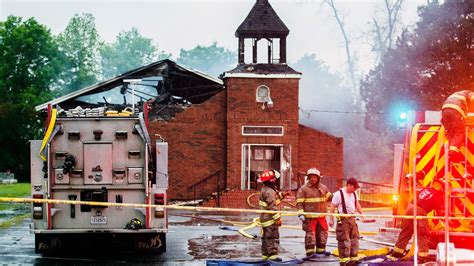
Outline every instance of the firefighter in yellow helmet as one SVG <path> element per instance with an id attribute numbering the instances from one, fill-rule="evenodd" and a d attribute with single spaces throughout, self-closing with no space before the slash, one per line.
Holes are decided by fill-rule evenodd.
<path id="1" fill-rule="evenodd" d="M 262 241 L 262 258 L 266 260 L 281 261 L 281 258 L 278 257 L 279 237 L 279 226 L 281 226 L 281 214 L 277 213 L 261 213 L 260 220 L 263 232 Z M 263 184 L 260 192 L 259 205 L 262 210 L 279 210 L 280 201 L 285 197 L 285 193 L 280 192 L 277 187 L 276 183 L 280 175 L 276 170 L 269 170 L 263 172 L 256 181 Z"/>
<path id="2" fill-rule="evenodd" d="M 444 196 L 443 183 L 437 179 L 430 187 L 425 187 L 418 193 L 417 202 L 417 216 L 426 216 L 430 211 L 437 210 L 441 215 L 444 214 Z M 406 253 L 405 249 L 414 232 L 413 223 L 413 219 L 403 219 L 399 235 L 391 254 L 386 257 L 391 260 L 399 259 L 405 256 Z M 429 227 L 427 219 L 417 219 L 418 253 L 418 263 L 423 263 L 428 261 L 429 241 Z M 410 203 L 405 211 L 405 215 L 414 215 L 414 207 L 413 203 Z"/>
<path id="3" fill-rule="evenodd" d="M 299 212 L 308 212 L 327 213 L 327 201 L 331 201 L 332 195 L 325 185 L 321 183 L 321 174 L 319 170 L 313 167 L 307 170 L 307 176 L 308 182 L 299 189 L 296 196 L 297 200 L 297 208 Z M 325 215 L 303 214 L 297 215 L 302 222 L 303 229 L 306 233 L 305 238 L 305 250 L 308 257 L 313 256 L 314 253 L 321 255 L 328 255 L 331 253 L 326 253 L 326 246 L 328 235 L 328 227 Z"/>
<path id="4" fill-rule="evenodd" d="M 465 118 L 468 112 L 471 112 L 474 105 L 474 92 L 467 90 L 462 90 L 452 94 L 447 98 L 442 107 L 442 123 L 446 131 L 446 136 L 449 142 L 449 151 L 448 155 L 451 162 L 456 162 L 462 161 L 463 156 L 459 150 L 465 141 Z"/>

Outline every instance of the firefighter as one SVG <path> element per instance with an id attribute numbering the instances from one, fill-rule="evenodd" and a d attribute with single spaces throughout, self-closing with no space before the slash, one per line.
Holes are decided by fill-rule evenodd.
<path id="1" fill-rule="evenodd" d="M 340 265 L 354 264 L 358 263 L 359 235 L 358 227 L 354 216 L 337 217 L 336 238 L 338 242 L 338 248 Z M 336 207 L 339 213 L 350 214 L 354 214 L 357 212 L 362 214 L 362 209 L 355 193 L 355 190 L 359 188 L 358 181 L 354 178 L 349 178 L 346 183 L 346 186 L 333 194 L 330 209 L 330 213 L 333 213 Z M 334 225 L 334 217 L 330 215 L 329 224 L 332 228 Z"/>
<path id="2" fill-rule="evenodd" d="M 417 216 L 426 216 L 430 211 L 437 210 L 444 214 L 444 199 L 443 186 L 441 182 L 435 181 L 432 186 L 423 188 L 419 193 L 417 197 Z M 386 256 L 391 260 L 396 259 L 403 258 L 406 253 L 405 249 L 414 232 L 413 231 L 413 219 L 403 219 L 400 233 L 390 256 Z M 425 263 L 428 259 L 429 241 L 428 236 L 429 230 L 428 219 L 417 219 L 418 245 L 418 263 Z M 405 215 L 413 215 L 414 211 L 414 206 L 411 202 L 406 209 Z"/>
<path id="3" fill-rule="evenodd" d="M 327 201 L 330 200 L 332 194 L 330 193 L 325 185 L 321 183 L 321 172 L 316 168 L 309 168 L 306 173 L 308 182 L 299 189 L 296 196 L 297 200 L 297 206 L 298 212 L 308 212 L 327 213 Z M 326 246 L 328 235 L 328 227 L 325 215 L 305 214 L 297 215 L 302 222 L 302 229 L 306 232 L 305 239 L 305 245 L 306 255 L 309 257 L 314 255 L 315 253 L 319 255 L 328 255 L 331 253 L 326 253 Z"/>
<path id="4" fill-rule="evenodd" d="M 446 131 L 446 136 L 449 143 L 449 148 L 448 155 L 451 162 L 460 162 L 463 158 L 460 149 L 465 140 L 465 118 L 467 114 L 474 106 L 474 92 L 467 90 L 462 90 L 452 94 L 447 98 L 442 107 L 442 119 L 441 121 Z"/>
<path id="5" fill-rule="evenodd" d="M 281 226 L 281 215 L 278 213 L 261 213 L 260 220 L 263 232 L 262 241 L 262 257 L 264 260 L 283 261 L 278 257 L 279 235 L 279 226 Z M 277 180 L 281 175 L 275 170 L 269 170 L 262 173 L 256 182 L 263 183 L 260 193 L 259 204 L 262 210 L 279 210 L 279 205 L 285 194 L 280 192 L 279 191 L 276 185 Z"/>

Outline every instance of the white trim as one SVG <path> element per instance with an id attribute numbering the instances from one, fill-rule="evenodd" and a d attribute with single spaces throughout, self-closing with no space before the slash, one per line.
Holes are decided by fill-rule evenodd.
<path id="1" fill-rule="evenodd" d="M 262 84 L 258 86 L 257 85 L 256 92 L 256 102 L 259 103 L 267 103 L 271 99 L 270 94 L 270 89 L 268 85 Z M 266 100 L 260 100 L 259 97 L 259 93 L 260 89 L 264 89 L 265 87 L 267 90 L 267 95 Z"/>
<path id="2" fill-rule="evenodd" d="M 282 155 L 283 152 L 284 144 L 268 144 L 248 143 L 242 143 L 241 146 L 241 190 L 249 190 L 250 184 L 250 178 L 247 180 L 247 184 L 242 184 L 245 180 L 245 173 L 244 164 L 247 164 L 249 167 L 247 172 L 247 176 L 250 177 L 250 165 L 251 159 L 250 160 L 251 154 L 251 150 L 252 146 L 263 146 L 280 147 L 280 151 Z M 248 151 L 248 161 L 244 162 L 245 157 L 244 152 L 244 146 L 249 146 Z M 281 164 L 282 156 L 281 158 L 280 156 L 280 166 Z M 290 154 L 291 152 L 291 144 L 290 146 Z M 290 167 L 291 167 L 291 163 L 290 162 Z M 291 172 L 291 168 L 290 169 Z"/>
<path id="3" fill-rule="evenodd" d="M 266 74 L 246 73 L 233 73 L 225 72 L 224 77 L 225 78 L 232 78 L 236 77 L 237 78 L 263 78 L 282 79 L 301 79 L 302 75 L 300 74 Z"/>
<path id="4" fill-rule="evenodd" d="M 242 125 L 241 130 L 242 137 L 243 136 L 284 136 L 285 131 L 285 127 L 283 126 L 258 126 L 246 125 Z M 250 133 L 244 133 L 244 128 L 246 127 L 264 128 L 280 128 L 282 129 L 282 133 L 280 134 L 268 134 Z"/>

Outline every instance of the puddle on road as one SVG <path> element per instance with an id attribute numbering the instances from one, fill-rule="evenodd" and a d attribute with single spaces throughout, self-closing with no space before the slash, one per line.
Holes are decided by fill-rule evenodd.
<path id="1" fill-rule="evenodd" d="M 196 259 L 225 259 L 249 257 L 252 258 L 261 258 L 261 240 L 253 240 L 237 235 L 229 235 L 221 236 L 223 235 L 216 236 L 206 235 L 202 237 L 188 240 L 189 250 L 188 254 L 192 256 Z"/>
<path id="2" fill-rule="evenodd" d="M 172 216 L 178 217 L 183 220 L 173 220 L 169 222 L 170 225 L 189 226 L 197 225 L 199 226 L 228 225 L 227 221 L 228 222 L 247 222 L 251 224 L 253 217 L 241 216 L 211 216 L 213 215 L 205 216 L 202 215 L 198 216 L 191 215 L 175 214 L 170 214 L 171 218 Z"/>

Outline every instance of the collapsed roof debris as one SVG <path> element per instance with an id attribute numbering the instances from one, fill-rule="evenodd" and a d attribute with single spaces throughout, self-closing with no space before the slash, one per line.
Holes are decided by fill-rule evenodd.
<path id="1" fill-rule="evenodd" d="M 182 111 L 191 105 L 203 103 L 224 88 L 222 80 L 211 77 L 201 72 L 165 59 L 127 72 L 116 77 L 76 91 L 45 103 L 36 107 L 36 110 L 43 110 L 49 105 L 53 105 L 63 110 L 60 115 L 86 114 L 84 110 L 90 115 L 103 114 L 103 110 L 99 112 L 89 111 L 99 108 L 120 111 L 126 109 L 136 112 L 142 111 L 145 101 L 151 106 L 150 120 L 171 120 L 175 114 Z"/>

